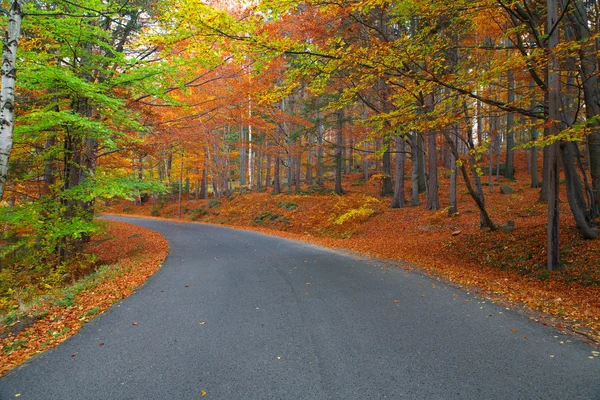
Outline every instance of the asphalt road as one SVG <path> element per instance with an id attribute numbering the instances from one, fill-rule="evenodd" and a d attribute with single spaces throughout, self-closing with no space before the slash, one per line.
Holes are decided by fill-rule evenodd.
<path id="1" fill-rule="evenodd" d="M 169 240 L 172 250 L 162 269 L 149 279 L 144 287 L 83 327 L 80 332 L 58 347 L 39 356 L 0 379 L 0 399 L 89 399 L 200 399 L 205 391 L 205 399 L 486 399 L 600 399 L 600 357 L 591 358 L 592 347 L 465 292 L 413 272 L 385 267 L 382 263 L 306 244 L 250 232 L 205 225 L 114 217 L 159 231 Z"/>

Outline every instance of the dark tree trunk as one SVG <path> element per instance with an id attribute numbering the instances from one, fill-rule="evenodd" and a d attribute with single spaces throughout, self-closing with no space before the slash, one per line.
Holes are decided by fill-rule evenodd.
<path id="1" fill-rule="evenodd" d="M 412 161 L 411 178 L 411 206 L 420 206 L 419 193 L 419 167 L 418 165 L 419 153 L 417 135 L 417 133 L 415 132 L 410 135 L 411 137 L 411 157 Z"/>
<path id="2" fill-rule="evenodd" d="M 469 193 L 477 205 L 480 210 L 481 214 L 485 227 L 487 227 L 492 231 L 497 229 L 495 225 L 492 221 L 488 214 L 483 201 L 483 196 L 480 197 L 477 193 L 473 188 L 469 178 L 467 170 L 464 163 L 460 163 L 460 168 L 465 184 Z M 450 148 L 453 154 L 456 159 L 460 159 L 460 156 L 456 147 L 451 137 L 446 130 L 442 130 L 445 137 L 446 141 Z"/>
<path id="3" fill-rule="evenodd" d="M 426 192 L 427 188 L 426 179 L 425 164 L 426 166 L 425 159 L 425 149 L 423 137 L 420 133 L 417 136 L 417 146 L 418 150 L 417 154 L 418 166 L 418 189 L 419 193 Z"/>
<path id="4" fill-rule="evenodd" d="M 381 190 L 381 196 L 390 196 L 394 194 L 394 191 L 392 183 L 392 177 L 391 154 L 391 147 L 392 143 L 390 138 L 385 138 L 384 143 L 385 151 L 382 158 L 383 174 Z M 387 129 L 390 129 L 389 125 Z"/>
<path id="5" fill-rule="evenodd" d="M 506 118 L 506 155 L 504 176 L 509 179 L 514 179 L 514 117 L 513 113 L 509 112 Z M 514 78 L 514 71 L 510 70 L 509 69 L 507 78 L 508 82 L 508 93 L 507 98 L 509 105 L 515 102 L 515 91 L 514 87 L 515 83 Z"/>
<path id="6" fill-rule="evenodd" d="M 317 174 L 316 181 L 317 185 L 323 186 L 323 180 L 324 176 L 323 169 L 323 123 L 321 119 L 320 109 L 317 113 L 317 164 L 316 169 L 317 167 L 316 176 Z"/>
<path id="7" fill-rule="evenodd" d="M 596 119 L 600 113 L 600 81 L 598 75 L 600 64 L 598 56 L 598 39 L 591 40 L 593 34 L 599 31 L 594 32 L 590 31 L 590 23 L 584 1 L 580 0 L 575 0 L 573 9 L 567 14 L 574 33 L 581 46 L 579 53 L 579 67 L 582 77 L 583 92 L 584 96 L 586 117 L 588 121 L 594 121 L 590 123 L 590 133 L 587 138 L 587 142 L 589 157 L 590 172 L 592 180 L 592 184 L 594 207 L 593 206 L 594 217 L 598 217 L 598 212 L 600 212 L 600 120 Z M 595 22 L 596 29 L 598 29 L 598 19 Z M 599 12 L 597 6 L 595 12 Z"/>
<path id="8" fill-rule="evenodd" d="M 455 215 L 458 211 L 457 201 L 456 184 L 456 159 L 450 150 L 449 152 L 450 156 L 450 165 L 451 173 L 450 177 L 449 200 L 449 204 L 448 213 L 450 216 Z M 459 131 L 459 127 L 457 123 L 453 123 L 452 126 L 452 139 L 456 146 Z M 444 147 L 448 150 L 450 148 Z"/>
<path id="9" fill-rule="evenodd" d="M 567 192 L 567 197 L 571 211 L 574 217 L 578 229 L 585 239 L 596 239 L 599 231 L 593 225 L 593 215 L 588 208 L 584 197 L 582 184 L 576 169 L 575 159 L 577 152 L 576 144 L 572 142 L 564 142 L 560 144 Z"/>
<path id="10" fill-rule="evenodd" d="M 560 149 L 558 141 L 548 146 L 548 176 L 543 178 L 547 183 L 548 197 L 547 242 L 547 269 L 551 271 L 559 269 L 560 265 L 559 238 L 559 170 L 558 161 Z M 554 29 L 549 36 L 547 45 L 550 55 L 548 62 L 547 83 L 548 81 L 548 91 L 546 95 L 547 100 L 548 118 L 548 132 L 549 136 L 555 136 L 560 133 L 560 92 L 561 88 L 560 81 L 560 67 L 557 55 L 553 53 L 554 48 L 559 44 L 559 29 Z M 558 20 L 558 13 L 557 0 L 547 0 L 547 26 L 554 27 Z"/>
<path id="11" fill-rule="evenodd" d="M 549 162 L 550 161 L 549 146 L 545 146 L 542 151 L 543 160 L 542 161 L 543 164 L 542 169 L 542 180 L 540 189 L 540 193 L 539 197 L 538 202 L 542 203 L 546 203 L 548 200 L 548 187 L 549 177 L 548 179 L 550 167 Z M 544 130 L 544 136 L 548 136 L 548 129 L 547 126 Z"/>
<path id="12" fill-rule="evenodd" d="M 435 131 L 431 130 L 427 133 L 428 141 L 428 181 L 427 200 L 426 209 L 436 211 L 439 209 L 438 180 L 437 151 L 436 135 Z"/>
<path id="13" fill-rule="evenodd" d="M 540 187 L 540 183 L 538 173 L 538 146 L 533 146 L 530 151 L 531 157 L 531 187 L 536 188 Z M 532 125 L 530 129 L 530 137 L 531 141 L 536 141 L 538 137 L 538 133 L 536 125 Z M 530 83 L 530 90 L 534 90 L 534 83 L 532 80 Z M 536 103 L 532 101 L 531 106 L 532 110 L 536 105 Z"/>
<path id="14" fill-rule="evenodd" d="M 272 193 L 276 195 L 280 194 L 281 192 L 280 175 L 280 165 L 281 163 L 279 149 L 278 150 L 275 157 L 274 166 L 274 171 L 273 188 Z"/>
<path id="15" fill-rule="evenodd" d="M 268 154 L 267 155 L 266 167 L 265 182 L 265 186 L 266 188 L 271 187 L 271 175 L 272 157 L 270 153 Z"/>
<path id="16" fill-rule="evenodd" d="M 337 114 L 337 121 L 336 140 L 334 153 L 335 175 L 335 193 L 339 195 L 343 195 L 342 180 L 342 175 L 343 161 L 342 157 L 343 135 L 343 129 L 344 113 L 343 109 L 339 109 L 336 114 Z"/>
<path id="17" fill-rule="evenodd" d="M 406 201 L 404 193 L 404 183 L 405 161 L 405 157 L 406 145 L 402 136 L 396 136 L 396 143 L 395 171 L 394 180 L 394 194 L 390 208 L 401 208 L 406 206 Z"/>

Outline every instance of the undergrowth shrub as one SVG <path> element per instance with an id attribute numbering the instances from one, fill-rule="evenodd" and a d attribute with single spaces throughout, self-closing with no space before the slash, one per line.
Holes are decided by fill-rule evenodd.
<path id="1" fill-rule="evenodd" d="M 333 224 L 341 225 L 350 221 L 356 222 L 360 222 L 364 221 L 374 214 L 378 206 L 381 202 L 374 197 L 363 195 L 360 199 L 358 204 L 350 204 L 348 199 L 342 196 L 334 208 Z"/>
<path id="2" fill-rule="evenodd" d="M 207 215 L 208 215 L 208 211 L 203 207 L 199 207 L 199 208 L 192 209 L 190 212 L 190 219 L 194 221 L 196 221 Z"/>

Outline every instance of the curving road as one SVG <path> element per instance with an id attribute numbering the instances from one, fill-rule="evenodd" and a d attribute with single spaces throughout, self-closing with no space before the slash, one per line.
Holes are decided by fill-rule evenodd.
<path id="1" fill-rule="evenodd" d="M 200 399 L 255 399 L 501 399 L 600 399 L 600 357 L 592 357 L 592 347 L 462 291 L 413 272 L 385 268 L 377 261 L 349 256 L 312 245 L 254 233 L 206 225 L 111 217 L 159 231 L 169 240 L 172 250 L 162 269 L 147 281 L 144 287 L 86 325 L 80 332 L 58 347 L 39 356 L 0 379 L 0 399 L 69 399 Z"/>

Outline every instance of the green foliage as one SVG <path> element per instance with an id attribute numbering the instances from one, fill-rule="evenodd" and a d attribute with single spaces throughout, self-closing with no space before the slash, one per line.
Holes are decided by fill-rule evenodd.
<path id="1" fill-rule="evenodd" d="M 279 219 L 279 215 L 278 214 L 267 211 L 268 212 L 263 212 L 258 215 L 254 218 L 254 223 L 258 225 L 263 225 L 268 222 L 273 222 L 278 220 Z"/>
<path id="2" fill-rule="evenodd" d="M 221 202 L 213 199 L 209 201 L 208 206 L 210 208 L 216 208 L 220 206 L 221 204 Z"/>
<path id="3" fill-rule="evenodd" d="M 192 209 L 190 213 L 190 219 L 194 221 L 196 221 L 207 215 L 208 215 L 208 211 L 203 207 L 199 207 L 199 208 Z"/>
<path id="4" fill-rule="evenodd" d="M 150 212 L 150 215 L 155 217 L 160 216 L 161 211 L 160 207 L 155 205 L 156 206 L 153 206 Z"/>
<path id="5" fill-rule="evenodd" d="M 298 204 L 290 202 L 279 202 L 277 205 L 278 208 L 283 208 L 289 210 L 294 210 L 298 208 Z"/>

